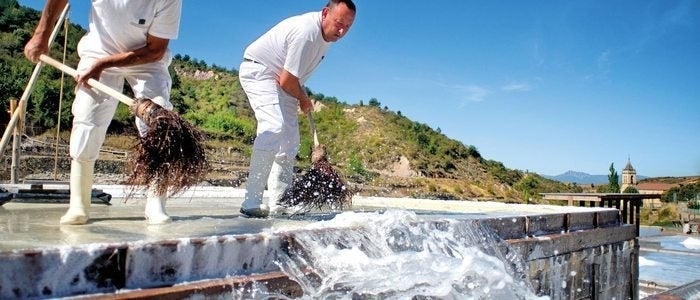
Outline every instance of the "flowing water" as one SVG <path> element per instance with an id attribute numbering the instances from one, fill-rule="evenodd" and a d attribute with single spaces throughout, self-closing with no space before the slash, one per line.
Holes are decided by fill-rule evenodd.
<path id="1" fill-rule="evenodd" d="M 304 295 L 299 299 L 549 299 L 536 296 L 527 278 L 526 263 L 488 228 L 475 221 L 431 218 L 426 220 L 411 212 L 399 210 L 391 210 L 383 213 L 358 213 L 348 212 L 338 215 L 332 220 L 311 224 L 302 231 L 293 232 L 295 244 L 290 245 L 288 253 L 279 258 L 278 265 L 291 278 L 301 285 Z M 264 286 L 256 285 L 252 289 L 235 291 L 232 298 L 288 299 L 286 296 L 267 293 Z"/>

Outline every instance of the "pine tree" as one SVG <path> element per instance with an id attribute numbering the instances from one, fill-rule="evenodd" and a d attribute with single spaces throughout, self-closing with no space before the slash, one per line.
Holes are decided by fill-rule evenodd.
<path id="1" fill-rule="evenodd" d="M 611 163 L 609 170 L 610 170 L 610 174 L 608 176 L 609 183 L 608 186 L 609 190 L 607 190 L 611 193 L 620 193 L 619 177 L 614 167 L 614 163 Z"/>

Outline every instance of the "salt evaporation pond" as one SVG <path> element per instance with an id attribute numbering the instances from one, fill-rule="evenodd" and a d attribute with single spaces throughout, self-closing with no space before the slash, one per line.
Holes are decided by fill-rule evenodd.
<path id="1" fill-rule="evenodd" d="M 640 251 L 639 265 L 640 273 L 639 277 L 640 281 L 653 282 L 657 284 L 668 286 L 680 286 L 700 279 L 700 245 L 700 237 L 688 235 L 669 235 L 661 234 L 658 229 L 650 228 L 643 228 L 640 232 L 640 240 L 659 244 L 659 249 Z"/>

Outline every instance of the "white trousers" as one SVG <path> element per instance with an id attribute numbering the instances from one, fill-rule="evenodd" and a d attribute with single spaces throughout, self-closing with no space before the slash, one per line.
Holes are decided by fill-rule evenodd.
<path id="1" fill-rule="evenodd" d="M 282 90 L 278 83 L 276 75 L 261 64 L 245 61 L 240 66 L 239 76 L 240 82 L 247 96 L 256 118 L 257 123 L 256 136 L 252 150 L 274 151 L 277 158 L 294 159 L 298 153 L 300 138 L 298 123 L 298 100 L 290 96 Z"/>
<path id="2" fill-rule="evenodd" d="M 95 161 L 98 157 L 100 149 L 104 141 L 107 129 L 114 115 L 119 101 L 99 91 L 87 87 L 79 86 L 72 107 L 73 123 L 70 141 L 70 154 L 72 158 L 81 161 Z M 173 107 L 169 100 L 172 80 L 168 71 L 168 63 L 161 61 L 151 63 L 134 66 L 106 69 L 101 75 L 99 81 L 104 84 L 118 91 L 122 91 L 125 80 L 130 84 L 136 98 L 143 97 L 153 99 L 160 95 L 154 102 L 171 111 Z M 97 58 L 104 54 L 84 50 L 79 48 L 81 59 L 77 69 L 79 73 L 84 71 L 92 65 Z M 136 118 L 136 125 L 141 135 L 145 134 L 148 128 L 140 119 Z"/>
<path id="3" fill-rule="evenodd" d="M 291 182 L 293 171 L 294 161 L 298 152 L 300 141 L 298 122 L 298 100 L 290 96 L 282 90 L 277 81 L 277 76 L 262 64 L 251 62 L 243 62 L 240 67 L 239 78 L 257 120 L 256 138 L 253 145 L 253 152 L 243 207 L 259 207 L 262 202 L 263 189 L 266 183 L 270 194 L 268 201 L 268 207 L 275 208 L 277 199 Z"/>

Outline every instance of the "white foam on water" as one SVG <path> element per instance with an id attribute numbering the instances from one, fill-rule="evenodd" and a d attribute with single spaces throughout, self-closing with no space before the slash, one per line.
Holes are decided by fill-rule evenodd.
<path id="1" fill-rule="evenodd" d="M 419 218 L 415 213 L 401 210 L 390 210 L 383 213 L 361 213 L 349 212 L 337 215 L 333 220 L 311 224 L 302 231 L 294 233 L 295 245 L 290 248 L 289 255 L 282 255 L 279 262 L 280 268 L 291 278 L 300 284 L 304 292 L 304 299 L 361 299 L 367 298 L 396 299 L 408 299 L 418 296 L 448 299 L 550 299 L 536 296 L 527 278 L 526 263 L 487 227 L 475 221 L 437 220 L 426 221 Z"/>
<path id="2" fill-rule="evenodd" d="M 648 259 L 640 255 L 639 258 L 639 266 L 654 266 L 659 265 L 659 263 L 653 260 Z"/>
<path id="3" fill-rule="evenodd" d="M 690 237 L 686 239 L 685 239 L 681 244 L 687 248 L 687 249 L 700 250 L 700 239 Z"/>

